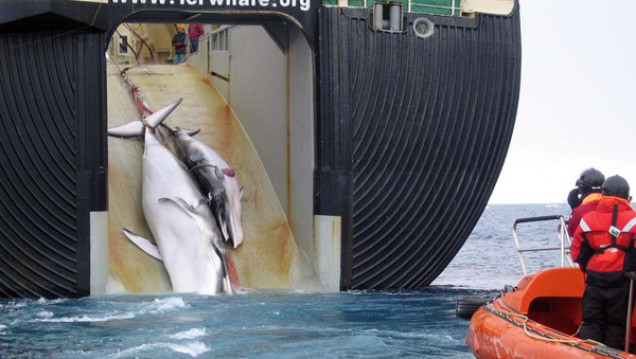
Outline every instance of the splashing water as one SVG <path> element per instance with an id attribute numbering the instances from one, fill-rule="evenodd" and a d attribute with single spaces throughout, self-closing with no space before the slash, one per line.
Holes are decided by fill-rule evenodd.
<path id="1" fill-rule="evenodd" d="M 493 296 L 506 284 L 515 284 L 522 276 L 510 233 L 514 218 L 567 213 L 567 205 L 558 207 L 541 205 L 501 206 L 493 205 L 486 209 L 470 238 L 442 275 L 428 289 L 397 291 L 354 291 L 338 293 L 321 293 L 266 291 L 253 291 L 221 296 L 175 295 L 152 296 L 146 295 L 128 295 L 52 300 L 0 299 L 0 357 L 23 358 L 284 358 L 474 358 L 464 343 L 469 322 L 455 317 L 455 303 L 460 299 L 471 296 Z M 529 236 L 541 238 L 552 235 L 554 228 L 528 228 Z M 528 260 L 533 265 L 545 265 L 549 259 Z"/>

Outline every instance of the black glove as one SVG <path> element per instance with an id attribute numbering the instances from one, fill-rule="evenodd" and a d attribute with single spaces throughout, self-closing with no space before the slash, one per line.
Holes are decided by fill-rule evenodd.
<path id="1" fill-rule="evenodd" d="M 573 188 L 569 193 L 567 199 L 567 201 L 572 210 L 573 210 L 581 204 L 581 200 L 579 196 L 580 194 L 579 188 Z"/>

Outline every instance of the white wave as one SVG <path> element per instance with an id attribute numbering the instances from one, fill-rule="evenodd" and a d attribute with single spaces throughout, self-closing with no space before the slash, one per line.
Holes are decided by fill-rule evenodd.
<path id="1" fill-rule="evenodd" d="M 42 319 L 35 319 L 30 322 L 103 322 L 117 320 L 123 320 L 135 318 L 136 314 L 144 314 L 148 313 L 153 314 L 161 313 L 176 308 L 183 308 L 188 305 L 179 297 L 171 297 L 167 298 L 155 299 L 154 301 L 147 304 L 138 311 L 138 313 L 131 312 L 127 313 L 120 313 L 114 312 L 101 315 L 89 315 L 54 318 L 53 313 L 46 311 L 41 312 L 37 314 Z M 46 301 L 45 303 L 49 304 L 56 301 Z"/>
<path id="2" fill-rule="evenodd" d="M 561 206 L 557 204 L 547 204 L 546 203 L 545 208 L 558 208 Z"/>
<path id="3" fill-rule="evenodd" d="M 399 338 L 412 339 L 424 339 L 428 340 L 438 342 L 444 341 L 445 338 L 453 338 L 448 335 L 435 331 L 413 332 L 404 332 L 395 330 L 373 329 L 368 329 L 363 331 L 361 333 L 374 337 L 386 337 L 395 339 Z"/>
<path id="4" fill-rule="evenodd" d="M 183 343 L 179 344 L 173 343 L 149 343 L 125 350 L 109 356 L 109 357 L 114 358 L 129 357 L 135 353 L 147 350 L 150 350 L 158 348 L 163 349 L 168 349 L 178 353 L 188 354 L 192 357 L 197 357 L 202 354 L 207 352 L 211 349 L 203 343 L 194 341 L 196 342 Z"/>
<path id="5" fill-rule="evenodd" d="M 15 301 L 15 300 L 3 305 L 0 303 L 0 308 L 6 307 L 9 308 L 20 308 L 35 304 L 42 305 L 47 305 L 61 303 L 68 300 L 62 298 L 49 300 L 44 298 L 40 298 L 37 300 L 30 299 Z"/>
<path id="6" fill-rule="evenodd" d="M 50 318 L 54 316 L 54 313 L 49 311 L 42 311 L 38 313 L 37 312 L 36 316 L 46 318 Z"/>
<path id="7" fill-rule="evenodd" d="M 194 339 L 206 335 L 206 329 L 195 328 L 190 330 L 182 332 L 177 333 L 169 336 L 170 338 L 179 340 L 182 339 Z"/>
<path id="8" fill-rule="evenodd" d="M 232 294 L 239 295 L 244 295 L 257 292 L 261 292 L 261 290 L 253 288 L 247 287 L 234 287 L 234 293 Z"/>
<path id="9" fill-rule="evenodd" d="M 190 343 L 182 344 L 166 343 L 164 344 L 166 348 L 168 348 L 176 352 L 190 355 L 192 357 L 197 357 L 202 354 L 210 350 L 211 349 L 204 344 L 199 342 L 192 342 Z"/>
<path id="10" fill-rule="evenodd" d="M 166 297 L 168 298 L 155 299 L 154 302 L 150 303 L 144 307 L 141 311 L 141 313 L 149 313 L 153 314 L 160 313 L 174 309 L 179 308 L 184 308 L 188 306 L 181 297 Z"/>
<path id="11" fill-rule="evenodd" d="M 0 305 L 0 308 L 4 307 L 13 308 L 19 308 L 27 306 L 30 303 L 25 301 L 17 302 L 14 301 L 10 302 L 5 305 Z"/>
<path id="12" fill-rule="evenodd" d="M 6 329 L 7 327 L 8 326 L 2 325 L 0 325 L 0 331 Z"/>
<path id="13" fill-rule="evenodd" d="M 39 298 L 36 303 L 39 304 L 45 304 L 45 305 L 61 303 L 67 301 L 67 299 L 60 298 L 56 299 L 49 300 L 44 298 Z"/>
<path id="14" fill-rule="evenodd" d="M 109 315 L 94 317 L 86 315 L 79 317 L 70 317 L 52 318 L 36 319 L 31 322 L 62 322 L 66 323 L 75 322 L 103 322 L 115 320 L 122 320 L 131 319 L 136 316 L 132 313 L 121 314 Z"/>

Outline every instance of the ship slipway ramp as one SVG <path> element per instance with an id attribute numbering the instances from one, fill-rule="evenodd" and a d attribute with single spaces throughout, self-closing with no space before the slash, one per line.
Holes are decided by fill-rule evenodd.
<path id="1" fill-rule="evenodd" d="M 303 277 L 305 283 L 290 282 L 290 272 L 294 272 L 296 276 L 313 272 L 304 256 L 300 254 L 281 204 L 259 155 L 244 128 L 226 101 L 210 82 L 206 75 L 190 66 L 158 65 L 146 65 L 132 68 L 126 71 L 126 78 L 141 91 L 146 101 L 155 109 L 170 103 L 179 98 L 183 98 L 182 102 L 165 122 L 174 127 L 201 129 L 195 137 L 218 152 L 231 166 L 244 189 L 242 204 L 243 229 L 247 243 L 238 250 L 228 250 L 235 267 L 235 285 L 242 287 L 309 288 L 313 285 L 311 275 Z M 109 263 L 114 281 L 128 291 L 141 292 L 153 292 L 170 290 L 170 284 L 162 265 L 139 250 L 121 234 L 122 227 L 151 238 L 141 208 L 141 158 L 144 150 L 138 141 L 109 138 L 109 206 L 108 227 Z M 129 89 L 122 84 L 119 69 L 109 64 L 107 68 L 109 127 L 119 126 L 138 119 L 139 115 L 132 101 Z M 172 140 L 167 132 L 160 132 L 166 146 L 174 151 Z"/>
<path id="2" fill-rule="evenodd" d="M 110 120 L 124 121 L 135 117 L 124 100 L 124 90 L 111 89 L 111 76 L 103 53 L 121 21 L 148 23 L 234 23 L 237 36 L 250 26 L 264 30 L 250 48 L 233 44 L 229 51 L 272 51 L 260 56 L 230 56 L 226 105 L 200 98 L 199 105 L 187 98 L 170 120 L 176 123 L 204 116 L 225 119 L 224 133 L 215 132 L 211 122 L 199 123 L 207 143 L 228 158 L 247 188 L 245 223 L 253 236 L 270 232 L 232 252 L 242 285 L 263 288 L 315 288 L 327 290 L 417 288 L 428 285 L 440 274 L 465 242 L 483 211 L 502 168 L 514 126 L 519 95 L 521 50 L 518 2 L 508 15 L 475 14 L 446 16 L 409 12 L 419 6 L 404 7 L 395 32 L 373 25 L 373 8 L 324 4 L 314 0 L 307 12 L 296 8 L 263 11 L 259 8 L 181 7 L 178 2 L 163 5 L 61 0 L 0 1 L 0 297 L 76 297 L 119 289 L 137 292 L 168 290 L 159 264 L 140 257 L 122 241 L 115 222 L 122 207 L 139 205 L 128 185 L 136 180 L 131 168 L 120 170 L 117 166 L 141 157 L 139 143 L 106 138 Z M 184 82 L 192 68 L 169 70 L 155 68 L 129 70 L 145 88 L 150 104 L 156 108 L 176 100 L 167 90 L 191 86 Z M 279 96 L 281 116 L 264 106 L 261 121 L 240 107 L 262 103 L 259 96 Z M 205 79 L 194 76 L 193 83 L 208 87 L 196 94 L 225 93 L 221 83 L 210 86 L 207 72 Z M 248 159 L 235 156 L 249 147 L 235 146 L 241 126 L 253 148 Z M 254 80 L 253 96 L 235 96 L 237 88 Z M 265 211 L 273 217 L 262 216 L 248 207 L 271 205 L 281 209 Z M 275 193 L 277 199 L 259 200 L 264 193 Z M 250 69 L 261 69 L 257 77 L 246 76 Z M 129 219 L 143 223 L 136 209 Z M 265 171 L 253 176 L 250 164 Z M 285 77 L 273 76 L 273 68 L 282 71 Z M 130 199 L 116 198 L 127 190 Z M 273 192 L 261 187 L 270 182 Z M 133 268 L 136 259 L 145 264 Z"/>

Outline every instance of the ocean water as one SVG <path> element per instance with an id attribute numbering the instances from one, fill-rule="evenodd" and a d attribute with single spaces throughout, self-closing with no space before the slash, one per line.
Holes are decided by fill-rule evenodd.
<path id="1" fill-rule="evenodd" d="M 433 285 L 453 286 L 461 288 L 502 290 L 506 284 L 515 285 L 524 274 L 515 248 L 512 233 L 512 227 L 515 219 L 521 218 L 554 215 L 561 215 L 567 219 L 571 210 L 567 204 L 529 204 L 527 205 L 489 205 L 482 214 L 478 223 L 462 248 L 440 276 L 434 281 Z M 559 242 L 557 237 L 558 221 L 547 221 L 543 222 L 518 224 L 517 231 L 520 244 L 523 248 L 547 246 L 558 246 Z M 560 264 L 560 253 L 555 252 L 524 253 L 528 273 Z"/>
<path id="2" fill-rule="evenodd" d="M 523 274 L 512 242 L 511 229 L 514 218 L 568 213 L 567 205 L 491 205 L 484 212 L 472 235 L 451 263 L 431 287 L 419 290 L 386 291 L 354 291 L 339 293 L 317 293 L 274 291 L 250 291 L 229 296 L 167 295 L 126 295 L 54 300 L 9 299 L 0 301 L 0 358 L 376 358 L 474 358 L 464 343 L 469 321 L 455 317 L 455 302 L 467 296 L 493 296 L 507 284 L 516 284 Z M 520 228 L 520 235 L 529 238 L 528 244 L 541 244 L 556 233 L 556 222 L 538 227 L 532 226 Z M 529 260 L 532 269 L 552 264 L 550 256 L 543 255 Z"/>

